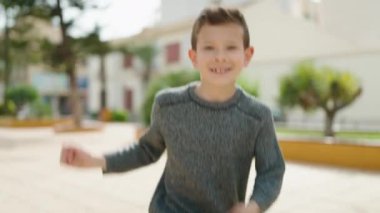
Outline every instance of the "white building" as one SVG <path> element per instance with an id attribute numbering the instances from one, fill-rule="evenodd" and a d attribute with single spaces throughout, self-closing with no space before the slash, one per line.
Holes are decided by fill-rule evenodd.
<path id="1" fill-rule="evenodd" d="M 363 93 L 355 103 L 339 113 L 337 119 L 338 123 L 355 124 L 380 124 L 380 114 L 375 108 L 380 105 L 380 101 L 377 97 L 377 82 L 380 78 L 380 26 L 378 22 L 380 15 L 375 8 L 380 8 L 380 2 L 375 0 L 365 0 L 358 3 L 353 0 L 261 0 L 234 1 L 220 1 L 230 5 L 235 2 L 244 14 L 250 29 L 252 43 L 255 47 L 255 55 L 250 65 L 243 74 L 259 82 L 260 88 L 260 99 L 275 110 L 278 91 L 279 79 L 282 75 L 289 72 L 294 64 L 305 58 L 314 59 L 317 64 L 330 66 L 350 71 L 362 81 Z M 200 10 L 212 2 L 202 1 L 192 1 L 180 0 L 162 0 L 162 22 L 153 28 L 147 29 L 141 33 L 132 37 L 115 41 L 114 44 L 127 43 L 125 44 L 151 43 L 159 50 L 154 66 L 155 74 L 175 69 L 192 68 L 187 56 L 187 51 L 190 47 L 190 36 L 193 20 Z M 132 112 L 139 113 L 143 98 L 140 76 L 141 65 L 135 57 L 132 61 L 132 66 L 121 54 L 115 53 L 108 56 L 107 61 L 109 101 L 109 108 L 129 108 Z M 89 69 L 89 103 L 90 111 L 97 111 L 99 107 L 99 95 L 98 66 L 95 58 L 90 58 Z M 306 114 L 297 109 L 289 113 L 289 120 L 295 122 L 300 121 L 321 124 L 323 120 L 322 112 L 318 112 L 313 115 Z"/>

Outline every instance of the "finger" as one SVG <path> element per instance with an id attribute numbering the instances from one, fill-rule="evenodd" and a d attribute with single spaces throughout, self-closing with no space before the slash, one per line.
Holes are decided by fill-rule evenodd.
<path id="1" fill-rule="evenodd" d="M 74 160 L 74 150 L 73 149 L 69 149 L 68 151 L 67 158 L 67 162 L 70 164 L 72 164 Z"/>
<path id="2" fill-rule="evenodd" d="M 65 163 L 65 157 L 66 153 L 64 148 L 61 149 L 60 157 L 60 161 L 61 163 Z"/>
<path id="3" fill-rule="evenodd" d="M 71 162 L 72 164 L 77 163 L 77 150 L 73 149 L 72 148 L 71 158 Z"/>
<path id="4" fill-rule="evenodd" d="M 67 148 L 63 148 L 61 152 L 61 162 L 66 164 L 70 163 L 68 161 L 70 153 L 70 150 Z"/>

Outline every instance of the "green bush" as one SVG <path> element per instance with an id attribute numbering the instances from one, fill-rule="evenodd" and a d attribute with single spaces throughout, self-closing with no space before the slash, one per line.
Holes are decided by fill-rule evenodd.
<path id="1" fill-rule="evenodd" d="M 6 99 L 13 102 L 14 103 L 16 108 L 16 112 L 17 112 L 26 104 L 31 103 L 38 99 L 39 97 L 38 91 L 33 86 L 27 85 L 18 85 L 7 89 L 6 94 Z"/>
<path id="2" fill-rule="evenodd" d="M 150 119 L 152 107 L 154 100 L 154 98 L 157 92 L 163 89 L 171 87 L 176 87 L 184 85 L 193 81 L 196 81 L 200 79 L 199 74 L 199 73 L 195 71 L 184 70 L 181 70 L 172 72 L 169 73 L 161 76 L 151 81 L 148 87 L 147 92 L 145 95 L 145 100 L 144 100 L 142 113 L 143 121 L 146 125 L 150 125 Z"/>
<path id="3" fill-rule="evenodd" d="M 7 101 L 9 102 L 0 104 L 0 115 L 11 116 L 15 116 L 16 114 L 16 106 L 13 101 Z"/>
<path id="4" fill-rule="evenodd" d="M 111 121 L 120 122 L 124 122 L 128 120 L 128 112 L 124 110 L 115 110 L 111 112 Z"/>
<path id="5" fill-rule="evenodd" d="M 176 87 L 184 85 L 194 81 L 198 81 L 200 79 L 199 72 L 195 71 L 183 70 L 178 71 L 174 71 L 159 77 L 150 83 L 144 100 L 143 109 L 142 113 L 143 121 L 146 125 L 150 125 L 150 119 L 152 107 L 156 93 L 161 90 L 167 88 L 172 87 Z M 258 83 L 252 83 L 247 80 L 243 78 L 240 78 L 237 83 L 246 91 L 250 94 L 257 97 L 259 92 L 258 91 Z"/>
<path id="6" fill-rule="evenodd" d="M 99 118 L 99 112 L 90 112 L 89 115 L 90 118 L 94 120 L 100 119 Z"/>
<path id="7" fill-rule="evenodd" d="M 33 102 L 30 107 L 31 107 L 31 112 L 30 117 L 33 118 L 51 118 L 52 116 L 52 111 L 51 106 L 47 103 L 43 102 L 41 99 L 37 99 L 39 100 Z"/>
<path id="8" fill-rule="evenodd" d="M 237 82 L 239 86 L 251 95 L 257 97 L 259 96 L 259 86 L 257 82 L 251 82 L 249 81 L 245 78 L 239 78 Z"/>

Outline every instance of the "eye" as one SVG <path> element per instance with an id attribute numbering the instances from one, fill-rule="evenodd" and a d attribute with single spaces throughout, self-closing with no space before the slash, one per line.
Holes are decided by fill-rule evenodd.
<path id="1" fill-rule="evenodd" d="M 237 48 L 237 46 L 233 45 L 229 45 L 231 46 L 227 46 L 227 50 L 236 50 Z"/>
<path id="2" fill-rule="evenodd" d="M 203 49 L 206 50 L 213 50 L 214 49 L 213 46 L 204 46 Z"/>

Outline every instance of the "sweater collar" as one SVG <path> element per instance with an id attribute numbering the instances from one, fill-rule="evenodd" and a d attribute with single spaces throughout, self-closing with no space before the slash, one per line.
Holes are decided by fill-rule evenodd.
<path id="1" fill-rule="evenodd" d="M 195 90 L 198 84 L 199 86 L 200 82 L 193 82 L 188 85 L 188 93 L 191 99 L 198 104 L 204 107 L 206 107 L 212 109 L 227 109 L 235 105 L 239 100 L 242 95 L 242 91 L 240 87 L 238 86 L 236 86 L 236 90 L 233 96 L 229 99 L 225 101 L 221 102 L 211 102 L 203 99 L 196 94 Z"/>

